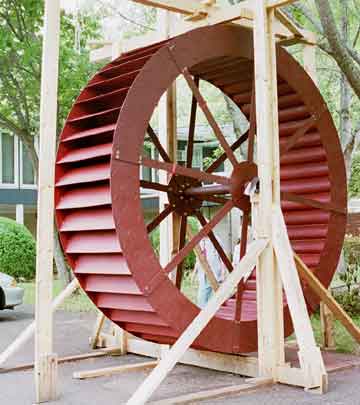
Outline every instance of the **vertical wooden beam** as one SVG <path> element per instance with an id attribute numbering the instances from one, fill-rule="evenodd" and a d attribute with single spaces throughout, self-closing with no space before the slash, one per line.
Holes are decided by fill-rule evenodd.
<path id="1" fill-rule="evenodd" d="M 177 157 L 177 128 L 176 105 L 176 84 L 174 83 L 160 99 L 158 110 L 159 130 L 159 138 L 162 144 L 166 149 L 171 160 L 176 161 Z M 179 231 L 180 221 L 177 214 L 174 214 L 160 224 L 160 263 L 164 266 L 169 263 L 173 255 L 177 253 L 179 241 Z M 162 10 L 158 10 L 158 28 L 161 33 L 161 38 L 166 39 L 170 37 L 171 22 L 172 14 L 168 11 Z M 167 197 L 164 193 L 160 193 L 159 203 L 160 207 L 160 212 L 164 209 L 164 205 L 168 203 Z M 168 178 L 168 174 L 160 170 L 160 182 L 167 182 Z M 172 277 L 175 281 L 176 272 L 173 272 Z"/>
<path id="2" fill-rule="evenodd" d="M 45 0 L 44 31 L 42 65 L 41 90 L 40 125 L 40 146 L 39 163 L 37 241 L 36 276 L 35 339 L 35 374 L 36 402 L 40 403 L 56 399 L 57 361 L 57 357 L 53 352 L 53 316 L 51 308 L 52 304 L 53 272 L 54 197 L 56 132 L 57 126 L 57 101 L 60 34 L 60 0 Z"/>
<path id="3" fill-rule="evenodd" d="M 255 15 L 254 28 L 254 48 L 255 70 L 256 102 L 258 171 L 260 184 L 260 192 L 258 208 L 258 221 L 257 228 L 259 237 L 271 239 L 272 231 L 272 205 L 280 205 L 279 176 L 278 133 L 277 88 L 277 79 L 275 41 L 273 25 L 275 19 L 273 10 L 267 10 L 264 0 L 254 0 Z M 269 244 L 260 256 L 257 271 L 258 339 L 258 347 L 259 369 L 260 376 L 272 378 L 277 381 L 277 366 L 284 363 L 284 342 L 282 296 L 282 289 L 280 277 L 276 267 L 276 261 L 273 249 L 272 243 Z"/>
<path id="4" fill-rule="evenodd" d="M 334 326 L 334 318 L 332 313 L 323 302 L 321 302 L 320 309 L 321 331 L 322 336 L 323 348 L 333 350 L 336 348 Z M 318 85 L 318 79 L 316 65 L 316 46 L 308 45 L 304 45 L 303 52 L 303 56 L 304 68 L 309 75 L 312 79 L 315 84 Z"/>

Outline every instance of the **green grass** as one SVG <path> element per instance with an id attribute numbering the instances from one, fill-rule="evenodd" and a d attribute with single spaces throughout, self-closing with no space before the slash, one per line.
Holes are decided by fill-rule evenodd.
<path id="1" fill-rule="evenodd" d="M 59 308 L 69 312 L 83 312 L 94 311 L 97 309 L 94 305 L 83 291 L 79 289 L 63 302 L 63 303 Z M 30 304 L 34 305 L 35 301 L 35 282 L 27 282 L 25 283 L 19 283 L 19 286 L 25 289 L 24 302 L 26 304 Z M 62 290 L 62 285 L 59 280 L 55 280 L 53 286 L 53 293 L 54 299 Z"/>
<path id="2" fill-rule="evenodd" d="M 359 346 L 352 337 L 341 324 L 339 321 L 335 320 L 334 322 L 335 336 L 336 348 L 338 352 L 347 353 L 359 353 Z M 314 332 L 316 340 L 317 340 L 318 344 L 322 344 L 321 337 L 321 326 L 320 319 L 319 315 L 315 314 L 311 319 Z M 360 327 L 360 317 L 356 317 L 358 318 L 353 318 L 354 322 Z"/>

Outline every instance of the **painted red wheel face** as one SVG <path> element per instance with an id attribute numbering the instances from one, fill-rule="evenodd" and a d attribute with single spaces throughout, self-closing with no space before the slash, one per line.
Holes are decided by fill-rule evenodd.
<path id="1" fill-rule="evenodd" d="M 178 337 L 199 311 L 168 278 L 166 271 L 178 266 L 182 259 L 181 255 L 175 256 L 171 263 L 162 268 L 149 240 L 141 203 L 139 165 L 156 165 L 175 174 L 168 185 L 155 185 L 156 189 L 168 192 L 170 207 L 163 217 L 171 213 L 171 205 L 181 215 L 196 215 L 206 230 L 216 219 L 207 224 L 199 209 L 198 195 L 204 194 L 202 181 L 213 181 L 217 188 L 216 197 L 219 202 L 229 190 L 231 195 L 217 215 L 224 215 L 235 205 L 246 210 L 247 203 L 243 188 L 256 174 L 256 166 L 248 162 L 239 169 L 230 150 L 224 149 L 235 168 L 231 177 L 224 179 L 212 178 L 210 171 L 199 176 L 190 168 L 171 167 L 164 150 L 158 149 L 163 161 L 152 162 L 141 157 L 145 137 L 152 114 L 161 96 L 180 73 L 207 81 L 220 89 L 236 103 L 250 121 L 253 82 L 252 39 L 250 31 L 234 26 L 221 26 L 196 30 L 174 39 L 125 54 L 105 67 L 93 78 L 75 103 L 62 134 L 56 169 L 56 211 L 62 244 L 71 265 L 82 286 L 97 307 L 116 323 L 130 332 L 152 341 L 171 343 Z M 330 283 L 337 264 L 344 236 L 346 220 L 346 185 L 344 164 L 336 130 L 319 92 L 308 76 L 286 51 L 278 48 L 278 77 L 282 207 L 293 248 L 326 286 Z M 234 298 L 227 301 L 196 341 L 194 347 L 229 353 L 255 351 L 257 346 L 256 303 L 255 273 L 242 288 L 240 306 Z M 309 310 L 313 311 L 320 301 L 304 286 L 305 295 Z M 284 303 L 285 335 L 293 333 L 288 310 Z M 217 134 L 221 144 L 221 134 Z"/>

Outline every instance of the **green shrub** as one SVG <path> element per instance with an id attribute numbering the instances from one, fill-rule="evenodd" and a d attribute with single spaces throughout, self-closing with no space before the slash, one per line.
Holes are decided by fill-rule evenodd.
<path id="1" fill-rule="evenodd" d="M 360 237 L 346 236 L 343 249 L 345 262 L 345 271 L 339 274 L 339 278 L 345 285 L 345 291 L 335 292 L 334 296 L 339 303 L 344 309 L 347 312 L 352 316 L 358 316 L 360 312 L 360 292 L 358 284 L 360 280 Z"/>
<path id="2" fill-rule="evenodd" d="M 356 154 L 353 160 L 351 174 L 349 185 L 349 193 L 350 197 L 356 197 L 360 195 L 360 153 Z"/>
<path id="3" fill-rule="evenodd" d="M 346 291 L 339 293 L 334 293 L 334 296 L 337 301 L 343 308 L 351 317 L 358 317 L 360 312 L 360 291 L 357 287 L 350 290 L 351 291 Z"/>
<path id="4" fill-rule="evenodd" d="M 343 249 L 346 266 L 346 270 L 338 276 L 345 284 L 349 293 L 350 293 L 352 286 L 356 285 L 359 281 L 360 259 L 360 237 L 346 237 L 344 243 Z"/>
<path id="5" fill-rule="evenodd" d="M 150 239 L 154 250 L 157 255 L 158 256 L 159 256 L 160 250 L 160 229 L 158 226 L 150 235 Z M 185 272 L 187 272 L 193 269 L 195 265 L 196 260 L 196 256 L 193 250 L 190 254 L 188 254 L 184 262 L 184 266 Z M 188 222 L 193 233 L 196 234 L 199 230 L 199 225 L 196 219 L 191 217 L 188 217 Z"/>
<path id="6" fill-rule="evenodd" d="M 36 266 L 36 247 L 34 238 L 28 229 L 24 226 L 8 218 L 0 217 L 0 271 L 19 279 L 30 280 L 34 278 Z"/>

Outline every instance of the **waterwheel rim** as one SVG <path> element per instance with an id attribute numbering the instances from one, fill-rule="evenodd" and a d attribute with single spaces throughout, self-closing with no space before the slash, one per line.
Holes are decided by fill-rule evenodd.
<path id="1" fill-rule="evenodd" d="M 140 325 L 137 330 L 142 337 L 157 341 L 173 341 L 186 327 L 199 311 L 172 283 L 165 275 L 151 246 L 142 214 L 140 194 L 139 163 L 144 136 L 154 108 L 160 97 L 179 74 L 178 67 L 169 58 L 175 57 L 177 63 L 199 76 L 193 69 L 207 63 L 212 59 L 228 57 L 252 59 L 252 39 L 249 31 L 236 27 L 221 27 L 200 29 L 159 45 L 156 53 L 152 55 L 136 76 L 121 105 L 121 111 L 117 121 L 112 149 L 111 176 L 111 201 L 116 233 L 129 270 L 145 300 L 162 321 L 142 334 Z M 292 150 L 301 151 L 284 157 L 282 168 L 285 177 L 290 178 L 288 192 L 294 187 L 292 176 L 302 168 L 286 163 L 297 158 L 300 165 L 306 166 L 308 161 L 318 156 L 323 165 L 311 168 L 327 175 L 314 178 L 322 181 L 304 182 L 305 196 L 316 196 L 321 188 L 319 199 L 327 201 L 326 213 L 322 208 L 320 215 L 298 203 L 290 202 L 282 204 L 288 225 L 290 238 L 299 233 L 303 239 L 296 249 L 300 255 L 317 255 L 319 264 L 316 268 L 316 274 L 324 284 L 328 285 L 335 270 L 345 231 L 346 194 L 344 165 L 336 131 L 324 103 L 315 86 L 302 69 L 284 50 L 278 49 L 278 72 L 281 79 L 289 84 L 308 110 L 310 115 L 319 115 L 316 126 L 321 139 L 321 150 L 316 150 L 314 156 L 307 158 L 308 153 L 297 146 Z M 195 343 L 195 347 L 222 352 L 248 352 L 257 349 L 257 329 L 256 320 L 236 322 L 216 317 L 210 323 Z M 99 302 L 101 294 L 101 282 L 97 288 L 89 288 L 89 276 L 77 274 L 83 286 L 95 303 Z M 320 251 L 308 253 L 308 235 L 314 230 L 324 237 L 318 241 L 311 239 L 312 243 Z M 309 309 L 314 310 L 319 300 L 304 286 Z M 285 334 L 290 335 L 292 329 L 288 310 L 285 306 Z M 63 174 L 59 168 L 57 193 L 60 201 Z M 236 102 L 245 111 L 247 103 L 243 96 L 239 95 Z M 70 253 L 69 256 L 75 267 L 80 254 Z M 62 240 L 66 250 L 68 231 L 62 231 Z M 131 53 L 119 59 L 120 63 L 126 63 L 126 57 L 131 62 Z M 100 307 L 111 319 L 113 311 Z M 63 210 L 58 208 L 61 229 Z M 312 148 L 319 147 L 319 140 L 314 140 Z M 312 217 L 315 221 L 316 227 L 309 226 Z M 122 326 L 127 328 L 127 322 L 117 322 Z M 313 186 L 316 192 L 309 193 Z M 286 179 L 281 182 L 286 184 Z"/>

